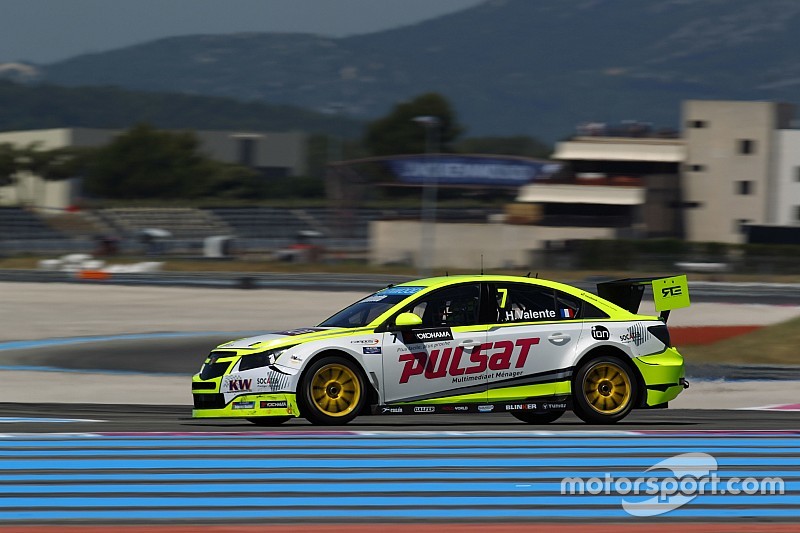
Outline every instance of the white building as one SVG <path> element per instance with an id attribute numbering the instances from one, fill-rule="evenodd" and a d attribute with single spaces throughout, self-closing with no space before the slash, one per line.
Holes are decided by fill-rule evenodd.
<path id="1" fill-rule="evenodd" d="M 792 169 L 800 165 L 796 152 L 800 147 L 800 132 L 787 130 L 791 124 L 793 109 L 792 105 L 769 102 L 716 101 L 691 100 L 684 102 L 682 114 L 687 155 L 682 174 L 685 205 L 685 217 L 688 240 L 697 241 L 740 243 L 746 240 L 746 226 L 797 223 L 797 217 L 792 221 L 791 206 L 800 204 L 800 189 L 791 186 L 796 179 Z"/>

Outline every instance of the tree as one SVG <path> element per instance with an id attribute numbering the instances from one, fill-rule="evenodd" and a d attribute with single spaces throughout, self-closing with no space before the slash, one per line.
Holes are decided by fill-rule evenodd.
<path id="1" fill-rule="evenodd" d="M 245 197 L 255 194 L 257 190 L 256 176 L 252 170 L 211 160 L 201 153 L 199 141 L 193 133 L 159 131 L 146 124 L 140 124 L 119 136 L 108 145 L 95 151 L 87 166 L 84 188 L 89 194 L 110 198 L 140 199 L 145 198 L 194 198 L 215 196 L 232 197 Z"/>
<path id="2" fill-rule="evenodd" d="M 4 143 L 0 145 L 0 186 L 9 185 L 14 184 L 14 177 L 19 168 L 18 161 L 18 152 L 10 143 Z"/>
<path id="3" fill-rule="evenodd" d="M 418 96 L 411 101 L 397 104 L 388 115 L 367 125 L 364 144 L 370 154 L 376 156 L 403 154 L 417 154 L 426 152 L 426 134 L 424 126 L 414 121 L 415 117 L 428 116 L 436 117 L 440 122 L 435 132 L 436 152 L 448 152 L 452 143 L 464 130 L 458 123 L 455 114 L 446 98 L 437 93 L 428 93 Z"/>

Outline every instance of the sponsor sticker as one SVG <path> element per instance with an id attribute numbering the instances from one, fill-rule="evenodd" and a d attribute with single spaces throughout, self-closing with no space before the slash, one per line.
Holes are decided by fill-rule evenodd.
<path id="1" fill-rule="evenodd" d="M 417 413 L 431 413 L 435 412 L 435 407 L 433 406 L 416 406 L 418 407 L 414 407 L 414 412 Z"/>
<path id="2" fill-rule="evenodd" d="M 492 343 L 484 343 L 467 352 L 462 346 L 426 350 L 398 354 L 398 363 L 403 364 L 399 381 L 400 384 L 407 383 L 411 380 L 449 378 L 455 383 L 493 379 L 509 379 L 521 375 L 529 355 L 541 341 L 538 337 L 517 339 L 516 341 L 502 340 Z"/>
<path id="3" fill-rule="evenodd" d="M 494 405 L 479 405 L 478 407 L 478 411 L 482 413 L 485 413 L 490 412 L 494 410 Z"/>
<path id="4" fill-rule="evenodd" d="M 381 409 L 381 413 L 384 414 L 402 414 L 404 411 L 402 407 L 382 407 Z"/>
<path id="5" fill-rule="evenodd" d="M 364 354 L 367 355 L 373 355 L 379 354 L 383 353 L 381 347 L 377 346 L 366 346 L 362 348 Z"/>
<path id="6" fill-rule="evenodd" d="M 253 378 L 242 378 L 237 375 L 232 375 L 227 378 L 224 382 L 222 388 L 223 392 L 235 392 L 250 391 L 252 387 L 253 382 Z"/>
<path id="7" fill-rule="evenodd" d="M 450 328 L 428 328 L 408 331 L 404 331 L 403 334 L 404 343 L 408 344 L 421 343 L 425 343 L 445 340 L 449 341 L 453 340 L 452 332 Z"/>
<path id="8" fill-rule="evenodd" d="M 288 407 L 288 401 L 260 401 L 260 409 L 284 408 Z"/>
<path id="9" fill-rule="evenodd" d="M 385 289 L 378 292 L 377 295 L 412 295 L 424 289 L 424 287 L 420 286 L 398 286 L 396 287 L 390 287 Z"/>
<path id="10" fill-rule="evenodd" d="M 351 339 L 350 344 L 359 345 L 376 345 L 380 343 L 380 340 L 375 338 L 371 338 L 369 339 L 360 339 L 352 340 Z"/>
<path id="11" fill-rule="evenodd" d="M 301 328 L 279 332 L 275 332 L 279 335 L 294 336 L 317 332 L 326 330 L 324 328 Z"/>
<path id="12" fill-rule="evenodd" d="M 684 275 L 667 278 L 656 279 L 652 281 L 652 287 L 656 310 L 660 312 L 675 309 L 687 307 L 690 305 L 687 276 Z"/>
<path id="13" fill-rule="evenodd" d="M 531 320 L 538 320 L 556 318 L 557 316 L 555 311 L 550 309 L 538 311 L 517 309 L 515 310 L 509 310 L 505 312 L 504 320 L 508 321 Z"/>
<path id="14" fill-rule="evenodd" d="M 591 336 L 596 340 L 610 340 L 610 335 L 609 330 L 605 327 L 601 325 L 596 325 L 591 327 Z"/>
<path id="15" fill-rule="evenodd" d="M 233 403 L 232 405 L 232 409 L 254 409 L 255 407 L 255 402 L 250 401 L 252 402 L 243 402 Z"/>
<path id="16" fill-rule="evenodd" d="M 637 323 L 627 328 L 627 333 L 620 335 L 620 342 L 627 343 L 633 342 L 637 347 L 645 343 L 649 334 L 646 329 L 642 324 Z"/>
<path id="17" fill-rule="evenodd" d="M 375 295 L 365 298 L 360 302 L 365 303 L 378 302 L 383 300 L 388 296 L 385 294 L 381 295 Z"/>

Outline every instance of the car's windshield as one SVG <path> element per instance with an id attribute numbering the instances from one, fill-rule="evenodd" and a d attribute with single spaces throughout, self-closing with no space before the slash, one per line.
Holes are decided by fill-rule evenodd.
<path id="1" fill-rule="evenodd" d="M 320 327 L 341 327 L 348 328 L 363 327 L 395 305 L 425 288 L 420 286 L 398 286 L 384 289 L 373 294 L 351 305 L 319 324 Z"/>

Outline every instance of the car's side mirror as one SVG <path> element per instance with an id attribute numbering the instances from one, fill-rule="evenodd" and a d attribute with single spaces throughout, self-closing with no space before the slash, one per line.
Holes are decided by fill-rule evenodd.
<path id="1" fill-rule="evenodd" d="M 399 329 L 411 329 L 422 325 L 422 319 L 417 315 L 413 313 L 405 312 L 407 313 L 402 313 L 396 317 L 395 322 L 395 326 Z"/>

